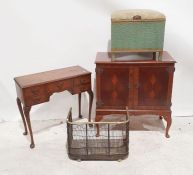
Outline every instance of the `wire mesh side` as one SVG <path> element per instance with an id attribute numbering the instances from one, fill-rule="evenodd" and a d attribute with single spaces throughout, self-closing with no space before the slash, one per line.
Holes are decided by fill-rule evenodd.
<path id="1" fill-rule="evenodd" d="M 69 157 L 73 159 L 92 160 L 114 160 L 121 159 L 125 158 L 128 154 L 129 150 L 128 146 L 129 144 L 129 134 L 128 136 L 129 128 L 129 122 L 127 119 L 126 122 L 119 123 L 113 122 L 115 123 L 108 122 L 110 123 L 102 123 L 98 122 L 97 125 L 99 126 L 100 130 L 100 134 L 97 138 L 96 136 L 97 128 L 96 130 L 96 125 L 95 123 L 93 127 L 88 126 L 90 125 L 86 123 L 80 124 L 73 124 L 73 122 L 69 123 L 67 122 L 68 144 L 68 151 Z"/>

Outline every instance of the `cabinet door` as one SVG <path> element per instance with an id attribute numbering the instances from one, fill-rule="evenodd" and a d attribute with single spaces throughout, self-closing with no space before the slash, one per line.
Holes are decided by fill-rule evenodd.
<path id="1" fill-rule="evenodd" d="M 134 85 L 135 83 L 134 90 L 134 107 L 137 109 L 166 109 L 170 108 L 171 104 L 172 83 L 174 67 L 172 66 L 164 66 L 160 67 L 154 66 L 155 67 L 147 66 L 143 66 L 135 68 L 135 76 Z"/>
<path id="2" fill-rule="evenodd" d="M 130 85 L 131 78 L 129 74 L 130 70 L 129 68 L 111 67 L 101 67 L 97 66 L 96 70 L 96 74 L 97 94 L 97 107 L 100 108 L 105 108 L 114 109 L 112 108 L 119 109 L 124 109 L 126 108 L 124 107 L 129 105 L 129 90 L 131 86 Z"/>

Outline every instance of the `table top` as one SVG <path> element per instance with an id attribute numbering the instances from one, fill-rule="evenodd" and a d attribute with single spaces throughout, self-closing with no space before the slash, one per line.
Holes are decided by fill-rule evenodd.
<path id="1" fill-rule="evenodd" d="M 14 79 L 17 84 L 22 88 L 30 87 L 36 85 L 38 85 L 55 81 L 57 81 L 72 78 L 77 77 L 83 75 L 90 74 L 92 73 L 83 68 L 79 66 L 71 66 L 73 67 L 68 67 L 59 69 L 42 72 L 28 75 L 21 76 L 19 77 L 15 77 Z"/>
<path id="2" fill-rule="evenodd" d="M 124 52 L 120 53 L 104 52 L 99 52 L 97 53 L 95 63 L 98 64 L 128 64 L 149 63 L 147 64 L 152 63 L 158 64 L 157 63 L 161 64 L 168 63 L 176 63 L 176 62 L 172 57 L 167 51 L 163 51 L 162 61 L 156 61 L 152 59 L 153 57 L 153 53 L 147 53 L 149 52 L 143 53 L 132 53 L 128 52 L 122 53 Z M 122 60 L 120 61 L 110 61 L 113 53 L 117 60 Z"/>

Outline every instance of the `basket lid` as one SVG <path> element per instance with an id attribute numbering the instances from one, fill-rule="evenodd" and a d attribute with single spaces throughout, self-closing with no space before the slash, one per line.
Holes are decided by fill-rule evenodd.
<path id="1" fill-rule="evenodd" d="M 130 9 L 128 10 L 122 10 L 116 11 L 111 14 L 111 18 L 112 22 L 127 21 L 134 21 L 132 22 L 137 21 L 165 21 L 166 18 L 165 15 L 157 11 L 146 9 Z"/>

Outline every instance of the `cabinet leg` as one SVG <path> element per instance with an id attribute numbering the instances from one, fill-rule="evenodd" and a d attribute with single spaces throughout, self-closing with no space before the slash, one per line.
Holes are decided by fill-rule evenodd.
<path id="1" fill-rule="evenodd" d="M 78 99 L 79 111 L 79 118 L 82 118 L 81 111 L 81 93 L 78 94 Z"/>
<path id="2" fill-rule="evenodd" d="M 33 134 L 31 126 L 30 115 L 30 113 L 31 107 L 24 107 L 23 111 L 24 109 L 24 112 L 26 119 L 28 127 L 29 133 L 30 133 L 31 141 L 30 148 L 34 148 L 35 146 L 33 138 Z"/>
<path id="3" fill-rule="evenodd" d="M 91 121 L 91 114 L 92 108 L 93 98 L 93 94 L 92 90 L 88 90 L 90 91 L 87 91 L 89 95 L 89 121 Z"/>
<path id="4" fill-rule="evenodd" d="M 100 135 L 100 133 L 99 124 L 96 124 L 96 128 L 97 132 L 96 133 L 96 137 L 99 137 Z M 99 122 L 102 118 L 104 116 L 98 115 L 96 115 L 95 120 L 97 122 Z"/>
<path id="5" fill-rule="evenodd" d="M 25 130 L 23 134 L 23 135 L 27 135 L 27 127 L 24 114 L 23 111 L 20 99 L 18 98 L 16 99 L 18 107 L 18 108 L 20 112 L 20 116 L 21 115 L 24 127 L 24 131 Z"/>
<path id="6" fill-rule="evenodd" d="M 166 122 L 167 122 L 165 134 L 166 138 L 170 138 L 169 131 L 170 128 L 172 123 L 171 113 L 168 114 L 164 116 L 163 116 Z"/>

